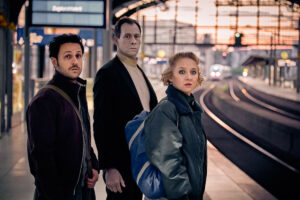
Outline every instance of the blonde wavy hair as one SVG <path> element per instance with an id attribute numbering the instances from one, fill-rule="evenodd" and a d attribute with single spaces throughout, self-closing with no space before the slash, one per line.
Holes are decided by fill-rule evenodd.
<path id="1" fill-rule="evenodd" d="M 161 80 L 165 86 L 169 85 L 172 83 L 168 80 L 171 78 L 173 74 L 173 70 L 176 65 L 176 63 L 179 59 L 184 58 L 189 58 L 193 60 L 197 65 L 198 66 L 198 64 L 199 66 L 200 60 L 193 52 L 179 52 L 169 58 L 169 65 L 164 71 L 162 74 Z M 198 84 L 201 85 L 203 78 L 200 71 L 200 68 L 198 67 L 198 79 Z"/>

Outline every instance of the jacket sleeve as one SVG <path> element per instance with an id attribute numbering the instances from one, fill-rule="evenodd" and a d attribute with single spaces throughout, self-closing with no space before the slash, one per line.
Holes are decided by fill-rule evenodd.
<path id="1" fill-rule="evenodd" d="M 57 109 L 55 105 L 55 100 L 49 96 L 45 96 L 35 100 L 28 108 L 27 113 L 28 144 L 28 155 L 30 159 L 31 169 L 34 174 L 36 183 L 38 181 L 38 186 L 41 193 L 48 199 L 62 199 L 62 192 L 63 188 L 59 184 L 59 180 L 57 168 L 58 164 L 56 162 L 55 155 L 57 139 L 56 130 L 56 113 Z"/>
<path id="2" fill-rule="evenodd" d="M 115 139 L 117 130 L 115 130 L 118 125 L 115 125 L 117 118 L 115 110 L 113 104 L 113 90 L 111 81 L 111 75 L 104 70 L 100 69 L 96 76 L 93 90 L 94 94 L 94 125 L 93 123 L 94 131 L 94 137 L 98 152 L 99 165 L 100 169 L 117 168 L 117 160 L 120 154 L 118 153 L 119 141 Z"/>
<path id="3" fill-rule="evenodd" d="M 163 180 L 163 184 L 165 189 L 166 195 L 168 199 L 188 199 L 187 195 L 191 192 L 191 187 L 188 176 L 186 166 L 184 166 L 184 160 L 183 155 L 181 151 L 182 143 L 182 136 L 177 126 L 177 112 L 175 106 L 171 105 L 167 102 L 161 103 L 152 111 L 147 119 L 146 119 L 144 128 L 145 132 L 146 153 L 149 160 L 151 164 L 158 168 L 162 174 Z"/>

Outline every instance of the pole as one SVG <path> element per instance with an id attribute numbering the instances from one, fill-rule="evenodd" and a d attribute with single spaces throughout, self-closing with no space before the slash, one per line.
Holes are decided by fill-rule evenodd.
<path id="1" fill-rule="evenodd" d="M 6 30 L 4 29 L 0 29 L 0 107 L 0 129 L 0 133 L 3 132 L 4 134 L 5 130 L 5 97 L 6 79 L 6 70 L 5 72 L 6 66 L 6 48 L 5 44 L 6 44 L 5 40 L 6 40 L 5 36 Z"/>
<path id="2" fill-rule="evenodd" d="M 13 51 L 12 40 L 13 36 L 12 35 L 12 31 L 7 31 L 7 38 L 6 42 L 7 48 L 6 46 L 7 52 L 7 63 L 6 65 L 8 70 L 6 71 L 7 75 L 7 81 L 6 85 L 7 95 L 7 110 L 6 114 L 7 124 L 6 131 L 9 131 L 12 125 L 11 122 L 13 110 L 13 93 L 12 95 L 13 87 L 12 89 L 13 84 L 12 69 L 12 65 Z"/>
<path id="3" fill-rule="evenodd" d="M 142 51 L 141 56 L 142 54 L 141 59 L 141 67 L 144 71 L 144 65 L 145 49 L 145 38 L 146 34 L 145 23 L 145 15 L 143 15 L 142 18 L 142 29 L 143 33 L 142 37 L 141 50 Z"/>
<path id="4" fill-rule="evenodd" d="M 298 44 L 298 51 L 297 66 L 297 93 L 300 93 L 300 18 L 299 16 L 298 25 L 298 33 L 299 37 Z"/>
<path id="5" fill-rule="evenodd" d="M 45 46 L 38 46 L 38 62 L 37 77 L 39 78 L 43 78 L 45 66 Z"/>
<path id="6" fill-rule="evenodd" d="M 29 1 L 26 1 L 25 10 L 25 19 L 24 38 L 24 46 L 25 44 L 24 53 L 24 89 L 25 87 L 24 94 L 24 110 L 26 110 L 29 103 L 29 99 L 30 95 L 29 93 L 30 83 L 30 66 L 29 68 L 30 60 L 30 49 L 29 27 Z M 26 119 L 26 115 L 24 111 L 24 119 Z"/>
<path id="7" fill-rule="evenodd" d="M 196 45 L 197 41 L 197 35 L 198 21 L 198 0 L 195 0 L 195 20 L 194 35 L 194 42 Z"/>
<path id="8" fill-rule="evenodd" d="M 260 0 L 257 0 L 257 22 L 256 37 L 256 45 L 259 45 L 259 37 L 260 23 Z"/>
<path id="9" fill-rule="evenodd" d="M 107 16 L 106 24 L 106 28 L 107 29 L 103 30 L 103 51 L 102 49 L 103 55 L 103 60 L 102 64 L 106 63 L 107 62 L 111 59 L 112 51 L 112 34 L 111 27 L 112 11 L 111 9 L 112 5 L 112 1 L 106 0 L 106 18 Z"/>
<path id="10" fill-rule="evenodd" d="M 218 0 L 215 1 L 216 7 L 216 18 L 215 33 L 215 44 L 217 44 L 218 38 L 218 16 L 219 16 L 218 12 L 219 8 L 218 10 L 219 7 Z"/>
<path id="11" fill-rule="evenodd" d="M 0 137 L 1 137 L 5 130 L 4 110 L 5 108 L 4 100 L 5 94 L 5 80 L 6 58 L 6 49 L 5 42 L 6 38 L 5 37 L 6 29 L 2 28 L 0 28 Z M 5 6 L 5 5 L 4 1 L 0 1 L 0 11 L 4 13 L 5 13 L 5 9 L 8 10 Z"/>
<path id="12" fill-rule="evenodd" d="M 175 51 L 175 47 L 177 39 L 176 37 L 177 31 L 177 25 L 178 9 L 178 0 L 176 0 L 175 9 L 174 25 L 173 43 L 172 54 L 170 55 L 174 55 Z"/>
<path id="13" fill-rule="evenodd" d="M 269 66 L 269 87 L 271 84 L 271 76 L 272 78 L 271 73 L 271 68 L 273 61 L 273 34 L 271 33 L 272 34 L 271 37 L 270 53 Z"/>
<path id="14" fill-rule="evenodd" d="M 157 7 L 155 7 L 155 13 L 154 28 L 154 42 L 156 45 L 157 41 Z"/>
<path id="15" fill-rule="evenodd" d="M 97 30 L 95 27 L 94 32 L 94 40 L 93 55 L 93 59 L 92 63 L 93 62 L 91 66 L 92 66 L 91 73 L 91 77 L 95 77 L 97 70 Z"/>

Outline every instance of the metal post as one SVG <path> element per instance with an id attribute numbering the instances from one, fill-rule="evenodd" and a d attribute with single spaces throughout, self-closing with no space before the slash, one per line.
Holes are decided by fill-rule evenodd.
<path id="1" fill-rule="evenodd" d="M 271 33 L 272 34 L 271 37 L 270 54 L 269 67 L 269 85 L 271 85 L 271 68 L 273 61 L 273 34 Z"/>
<path id="2" fill-rule="evenodd" d="M 44 71 L 45 67 L 45 46 L 38 46 L 38 66 L 37 77 L 39 78 L 43 78 Z"/>
<path id="3" fill-rule="evenodd" d="M 276 48 L 277 50 L 276 39 L 276 30 L 275 33 L 275 37 L 273 38 L 275 42 L 274 45 L 273 54 L 273 58 L 272 62 L 273 61 L 272 63 L 274 67 L 274 72 L 273 76 L 274 74 L 273 81 L 273 86 L 277 86 L 277 61 L 276 57 L 277 59 L 276 53 L 277 55 L 277 51 Z"/>
<path id="4" fill-rule="evenodd" d="M 236 24 L 235 31 L 237 33 L 238 33 L 238 29 L 239 27 L 238 26 L 239 22 L 238 24 L 239 12 L 239 2 L 240 1 L 236 0 L 236 22 L 235 26 Z"/>
<path id="5" fill-rule="evenodd" d="M 97 30 L 95 27 L 94 32 L 94 47 L 92 48 L 93 52 L 93 56 L 91 73 L 91 77 L 95 77 L 97 69 Z"/>
<path id="6" fill-rule="evenodd" d="M 281 20 L 281 2 L 282 1 L 278 0 L 278 21 L 277 34 L 278 44 L 280 44 L 280 34 Z"/>
<path id="7" fill-rule="evenodd" d="M 26 1 L 25 10 L 25 19 L 24 38 L 24 79 L 24 89 L 25 87 L 24 94 L 24 111 L 27 109 L 28 103 L 29 105 L 30 89 L 29 91 L 30 85 L 30 66 L 29 68 L 30 60 L 30 48 L 29 27 L 29 1 Z M 26 116 L 25 111 L 24 114 L 24 119 L 26 119 Z"/>
<path id="8" fill-rule="evenodd" d="M 218 36 L 218 9 L 219 7 L 218 0 L 214 1 L 216 2 L 216 18 L 215 33 L 215 44 L 217 44 Z"/>
<path id="9" fill-rule="evenodd" d="M 12 89 L 13 84 L 12 69 L 12 61 L 13 55 L 12 40 L 13 36 L 12 35 L 12 31 L 7 31 L 7 38 L 6 42 L 7 48 L 6 46 L 7 52 L 7 60 L 6 65 L 7 69 L 6 73 L 7 79 L 6 83 L 7 97 L 7 110 L 6 114 L 7 124 L 6 131 L 10 131 L 9 130 L 11 127 L 11 121 L 13 110 L 13 105 L 12 101 L 13 101 L 12 97 L 12 93 L 13 87 Z"/>
<path id="10" fill-rule="evenodd" d="M 1 140 L 2 136 L 2 125 L 1 127 L 2 122 L 1 124 L 2 120 L 1 121 L 2 118 L 0 113 L 0 138 Z M 1 114 L 2 112 L 2 106 L 1 108 L 2 105 L 0 100 L 0 112 Z"/>
<path id="11" fill-rule="evenodd" d="M 300 18 L 299 16 L 298 25 L 298 33 L 299 37 L 298 44 L 298 52 L 297 67 L 297 93 L 300 93 Z"/>
<path id="12" fill-rule="evenodd" d="M 174 25 L 173 39 L 172 54 L 170 55 L 174 55 L 175 51 L 176 39 L 177 41 L 176 37 L 177 31 L 177 25 L 178 9 L 178 0 L 176 0 L 175 9 Z"/>
<path id="13" fill-rule="evenodd" d="M 5 102 L 4 104 L 5 98 L 5 91 L 6 75 L 5 71 L 6 67 L 6 58 L 5 39 L 5 34 L 6 30 L 4 29 L 0 29 L 0 106 L 1 104 L 0 111 L 0 120 L 1 118 L 0 125 L 0 133 L 5 131 L 5 117 L 4 119 L 5 113 Z"/>
<path id="14" fill-rule="evenodd" d="M 198 21 L 198 0 L 195 0 L 195 24 L 194 33 L 195 31 L 194 35 L 195 33 L 194 38 L 194 42 L 196 45 L 197 41 L 197 35 Z"/>
<path id="15" fill-rule="evenodd" d="M 142 54 L 141 59 L 141 67 L 144 71 L 144 65 L 145 49 L 145 38 L 146 34 L 145 23 L 145 17 L 143 14 L 142 19 L 142 29 L 143 33 L 142 37 L 141 50 L 141 56 Z"/>
<path id="16" fill-rule="evenodd" d="M 157 41 L 157 7 L 155 7 L 155 14 L 154 29 L 154 42 L 156 45 Z"/>
<path id="17" fill-rule="evenodd" d="M 111 59 L 112 51 L 112 33 L 111 29 L 112 9 L 111 10 L 112 5 L 112 1 L 106 0 L 106 18 L 107 16 L 106 25 L 106 30 L 103 30 L 103 51 L 102 49 L 103 55 L 103 60 L 102 64 L 106 63 L 107 62 Z"/>
<path id="18" fill-rule="evenodd" d="M 7 31 L 3 28 L 0 28 L 0 139 L 4 130 L 3 125 L 5 125 L 5 121 L 3 120 L 4 114 L 4 105 L 5 87 L 5 67 L 6 69 L 5 62 L 6 58 L 5 41 L 5 31 Z M 6 13 L 5 12 L 5 10 L 8 10 L 5 5 L 4 1 L 0 1 L 0 12 Z"/>
<path id="19" fill-rule="evenodd" d="M 260 0 L 257 0 L 257 28 L 256 33 L 257 31 L 256 36 L 256 45 L 259 45 L 259 37 L 260 23 Z"/>
<path id="20" fill-rule="evenodd" d="M 92 77 L 92 64 L 93 66 L 92 62 L 93 58 L 92 60 L 92 47 L 88 47 L 89 51 L 88 62 L 88 70 L 87 76 L 90 77 Z M 87 69 L 83 69 L 86 71 Z"/>

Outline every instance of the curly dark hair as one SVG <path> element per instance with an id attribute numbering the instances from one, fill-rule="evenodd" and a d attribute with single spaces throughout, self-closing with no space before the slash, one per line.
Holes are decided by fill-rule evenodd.
<path id="1" fill-rule="evenodd" d="M 58 58 L 58 54 L 61 46 L 62 45 L 66 43 L 78 43 L 80 46 L 82 50 L 82 53 L 84 53 L 84 48 L 82 43 L 82 39 L 78 35 L 74 34 L 65 34 L 57 36 L 50 42 L 49 47 L 49 57 L 53 57 L 57 59 Z"/>

